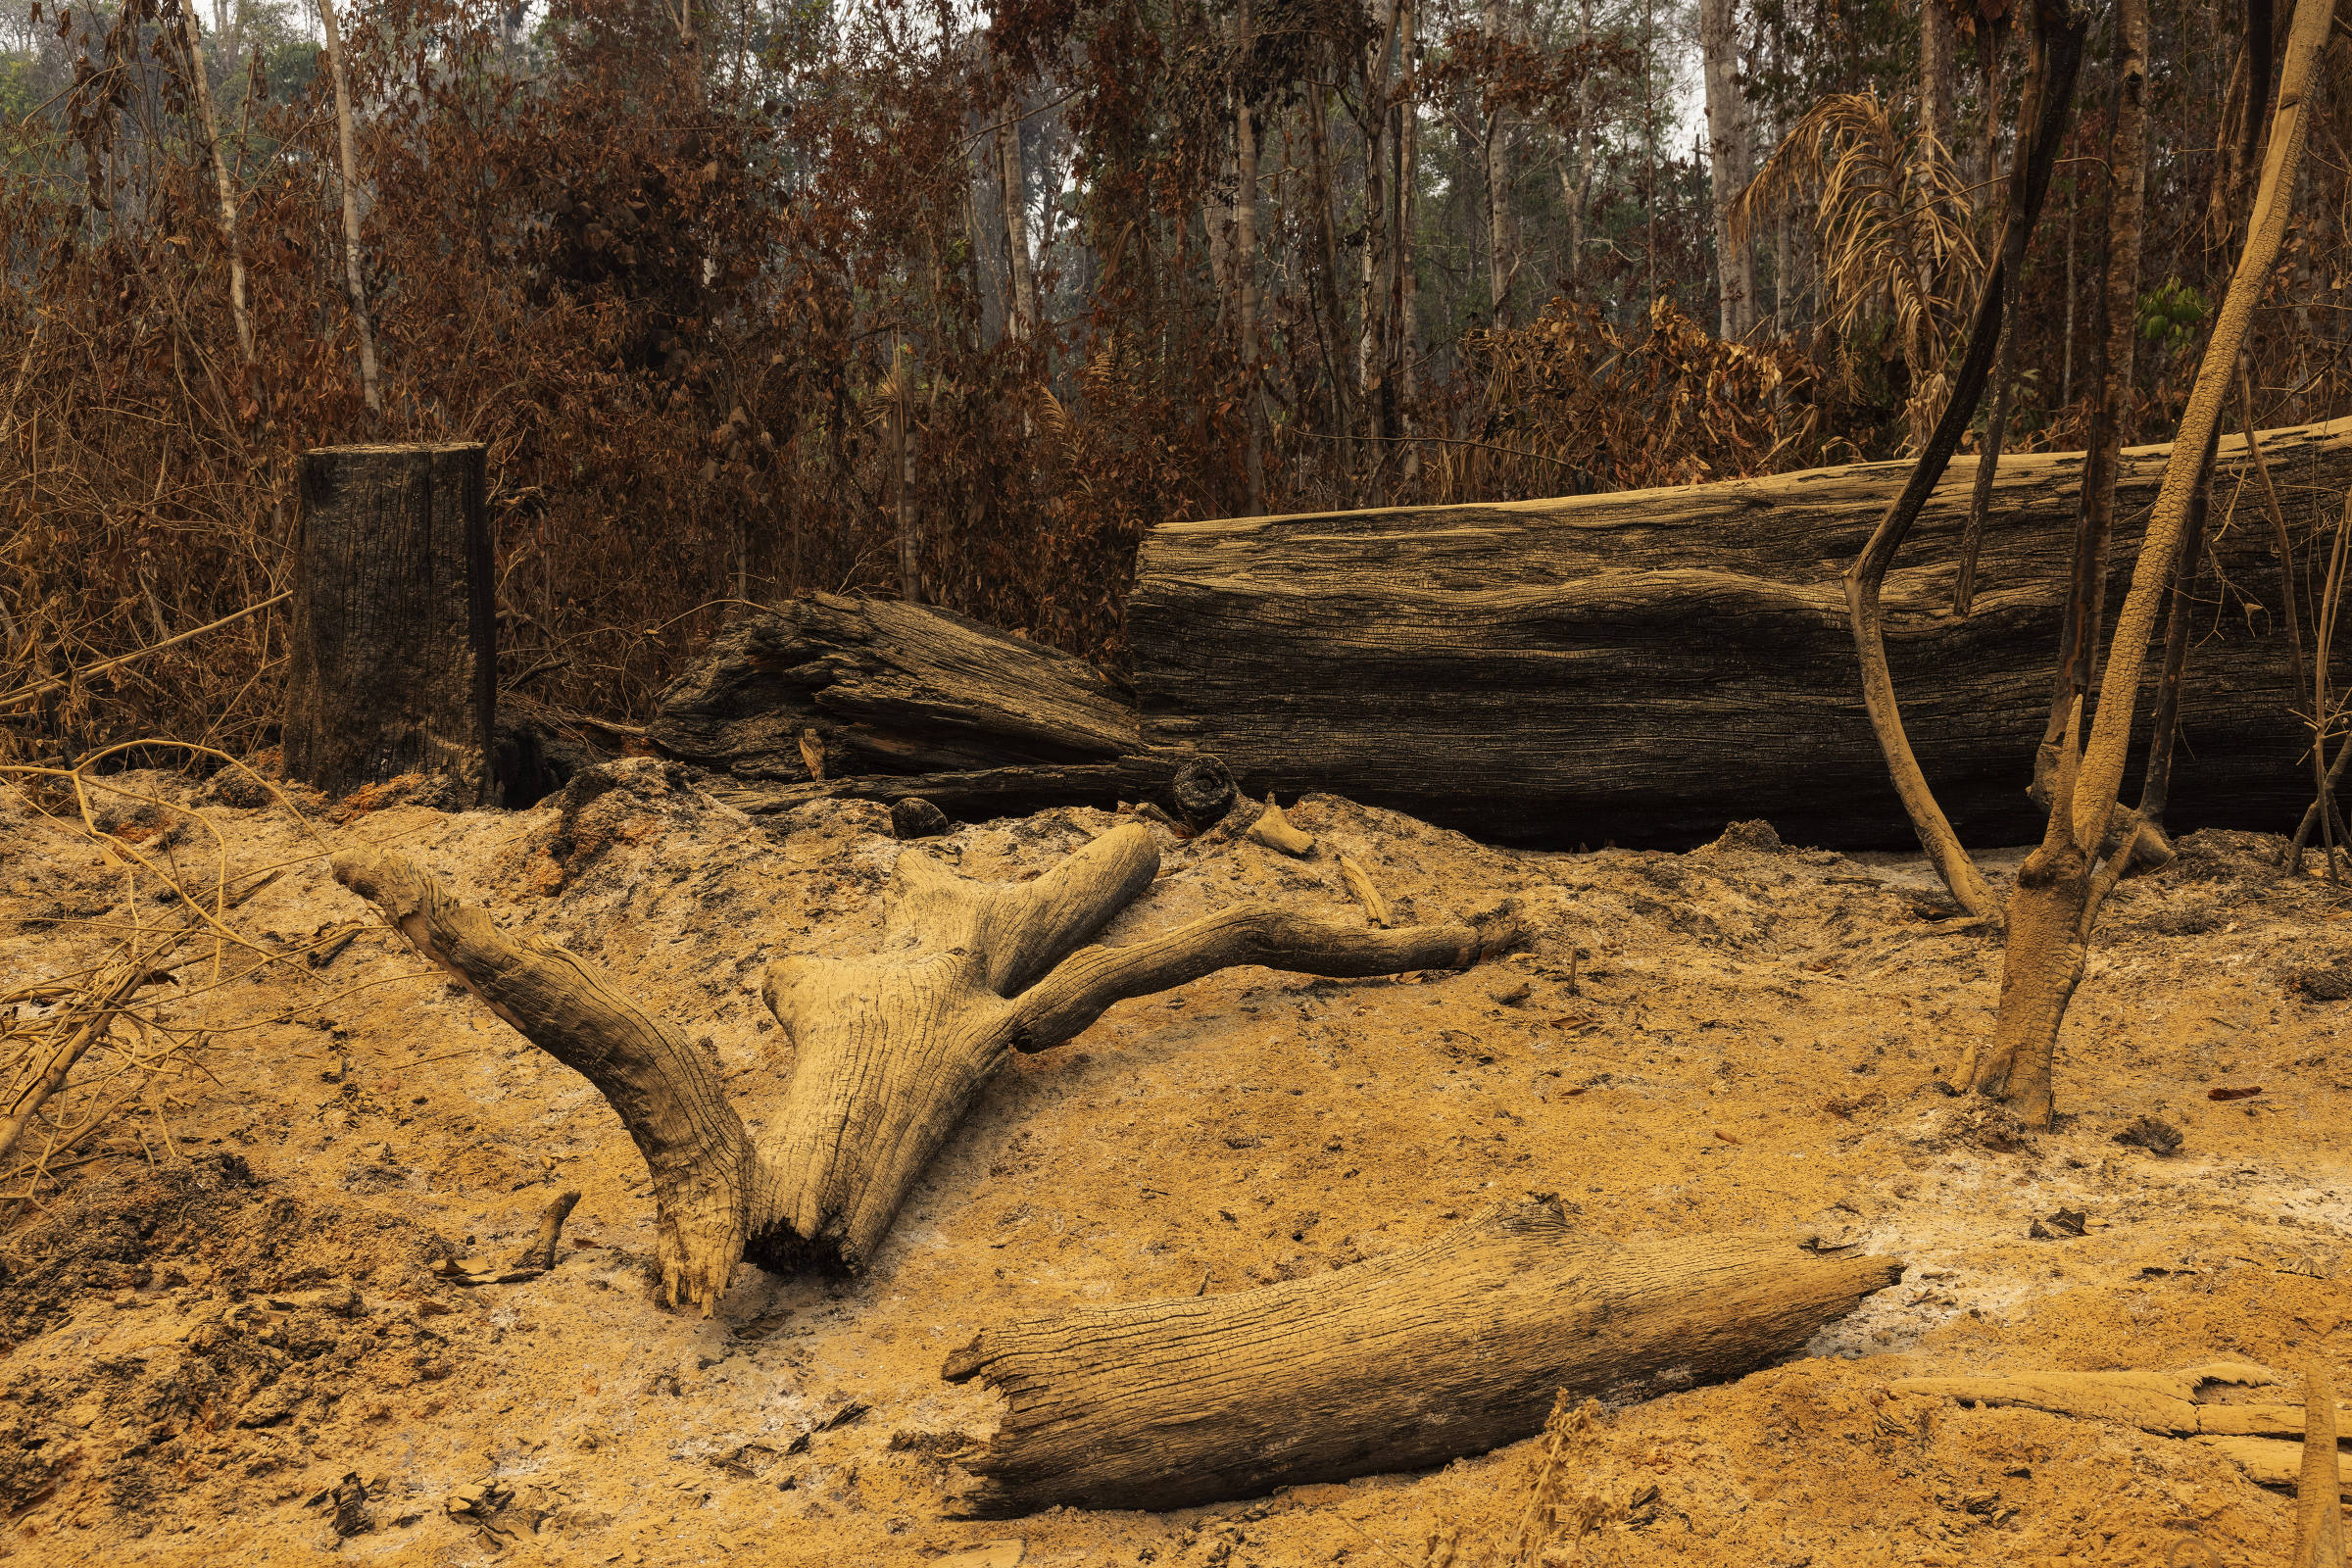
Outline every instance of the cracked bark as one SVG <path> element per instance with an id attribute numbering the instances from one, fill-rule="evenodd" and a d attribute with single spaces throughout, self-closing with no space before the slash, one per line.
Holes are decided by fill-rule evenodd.
<path id="1" fill-rule="evenodd" d="M 979 1481 L 958 1502 L 966 1514 L 999 1518 L 1057 1505 L 1160 1510 L 1265 1493 L 1279 1487 L 1433 1466 L 1539 1433 L 1557 1394 L 1633 1398 L 1740 1376 L 1802 1346 L 1820 1328 L 1901 1276 L 1902 1262 L 1883 1257 L 1814 1255 L 1788 1243 L 1751 1237 L 1699 1237 L 1621 1244 L 1582 1241 L 1555 1199 L 1492 1206 L 1417 1249 L 1259 1289 L 1074 1310 L 988 1330 L 949 1357 L 942 1374 L 953 1383 L 979 1378 L 1007 1396 L 1006 1420 L 981 1449 L 959 1460 Z"/>

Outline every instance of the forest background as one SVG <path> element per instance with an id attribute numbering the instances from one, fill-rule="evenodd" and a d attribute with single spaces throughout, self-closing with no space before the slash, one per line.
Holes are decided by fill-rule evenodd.
<path id="1" fill-rule="evenodd" d="M 68 758 L 135 735 L 253 751 L 275 739 L 299 451 L 363 440 L 486 442 L 498 547 L 502 688 L 608 718 L 636 714 L 733 605 L 820 590 L 905 593 L 1120 667 L 1122 601 L 1143 529 L 1175 518 L 1541 496 L 1683 483 L 1910 453 L 1936 417 L 1997 230 L 2031 28 L 1997 0 L 1005 0 L 986 12 L 949 3 L 382 0 L 337 13 L 311 0 L 60 6 L 0 3 L 0 751 Z M 2249 166 L 2275 24 L 2267 1 L 2151 0 L 2137 352 L 2120 401 L 2124 441 L 2170 439 L 2234 252 Z M 2005 450 L 2082 448 L 2103 369 L 2116 53 L 2114 16 L 2100 15 L 2019 297 Z M 2286 241 L 2249 347 L 2259 425 L 2352 413 L 2343 313 L 2352 28 L 2339 17 Z M 347 115 L 320 44 L 340 33 Z"/>

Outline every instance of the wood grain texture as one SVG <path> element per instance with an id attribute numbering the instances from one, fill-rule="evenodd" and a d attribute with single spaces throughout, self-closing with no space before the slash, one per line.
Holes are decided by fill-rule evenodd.
<path id="1" fill-rule="evenodd" d="M 469 800 L 498 805 L 493 750 L 496 699 L 496 655 L 492 539 L 485 508 L 485 449 L 477 444 L 335 447 L 305 452 L 299 463 L 303 535 L 297 552 L 282 749 L 288 774 L 335 796 L 408 772 L 446 773 Z"/>
<path id="2" fill-rule="evenodd" d="M 1800 1348 L 1815 1332 L 1901 1275 L 1902 1263 L 1882 1257 L 1821 1257 L 1781 1240 L 1701 1237 L 1617 1245 L 1582 1240 L 1554 1200 L 1494 1206 L 1421 1247 L 1321 1275 L 1225 1295 L 1085 1308 L 989 1330 L 950 1357 L 942 1374 L 955 1383 L 977 1377 L 1005 1394 L 1009 1413 L 984 1450 L 960 1461 L 980 1480 L 959 1505 L 972 1516 L 1003 1517 L 1059 1504 L 1161 1510 L 1261 1494 L 1276 1487 L 1428 1467 L 1540 1432 L 1556 1393 L 1626 1399 L 1739 1376 Z"/>
<path id="3" fill-rule="evenodd" d="M 1082 661 L 934 607 L 819 594 L 747 615 L 723 628 L 700 662 L 662 691 L 648 736 L 671 756 L 742 778 L 801 783 L 812 780 L 803 739 L 812 733 L 823 754 L 825 776 L 958 773 L 1036 765 L 1110 763 L 1140 750 L 1133 705 L 1100 670 Z"/>
<path id="4" fill-rule="evenodd" d="M 506 936 L 483 911 L 462 906 L 413 861 L 369 849 L 340 851 L 330 864 L 335 879 L 377 906 L 410 945 L 460 980 L 505 1021 L 558 1060 L 587 1078 L 611 1105 L 644 1157 L 659 1197 L 657 1247 L 662 1298 L 669 1304 L 710 1308 L 717 1300 L 762 1213 L 771 1206 L 760 1158 L 710 1066 L 678 1029 L 606 987 L 597 969 L 559 946 Z"/>
<path id="5" fill-rule="evenodd" d="M 1760 815 L 1797 842 L 1904 848 L 1913 840 L 1866 719 L 1838 578 L 1908 467 L 1886 462 L 1699 486 L 1551 500 L 1160 524 L 1145 537 L 1128 618 L 1144 742 L 1214 752 L 1249 791 L 1325 789 L 1493 838 L 1524 843 L 1688 842 Z M 2038 838 L 2039 816 L 2023 795 L 2046 712 L 2080 490 L 2081 453 L 2007 456 L 1994 480 L 1975 612 L 1959 621 L 1948 613 L 1974 465 L 1958 464 L 1933 496 L 1884 590 L 1889 653 L 1910 734 L 1939 798 L 1963 834 L 1982 843 Z M 2218 526 L 2248 465 L 2243 437 L 2224 437 L 2216 468 L 2217 541 L 2198 592 L 2209 604 L 2189 668 L 2174 792 L 2176 824 L 2284 827 L 2308 795 L 2278 608 L 2278 571 L 2265 529 Z M 2352 473 L 2352 419 L 2265 433 L 2263 441 L 2297 548 L 2333 521 Z M 2128 450 L 2119 464 L 2117 551 L 2132 551 L 2170 448 Z"/>
<path id="6" fill-rule="evenodd" d="M 759 1136 L 749 1132 L 709 1062 L 675 1024 L 649 1014 L 610 988 L 595 968 L 556 945 L 505 935 L 483 911 L 463 906 L 413 860 L 368 849 L 344 851 L 331 863 L 336 879 L 375 905 L 409 944 L 456 976 L 509 1025 L 597 1087 L 635 1142 L 653 1179 L 662 1298 L 710 1312 L 744 1259 L 777 1271 L 861 1271 L 870 1264 L 909 1188 L 1011 1053 L 1060 1045 L 1113 1004 L 1241 963 L 1346 977 L 1473 963 L 1515 943 L 1521 932 L 1506 905 L 1476 924 L 1439 924 L 1381 931 L 1260 905 L 1241 905 L 1141 942 L 1115 947 L 1088 945 L 1118 912 L 1152 886 L 1160 858 L 1151 829 L 1131 822 L 1102 834 L 1031 882 L 984 883 L 960 877 L 919 847 L 898 853 L 885 941 L 870 956 L 780 956 L 765 967 L 761 990 L 793 1052 L 783 1112 Z"/>

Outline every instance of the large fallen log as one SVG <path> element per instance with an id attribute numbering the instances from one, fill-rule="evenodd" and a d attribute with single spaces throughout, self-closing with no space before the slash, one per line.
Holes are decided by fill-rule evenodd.
<path id="1" fill-rule="evenodd" d="M 957 1504 L 974 1517 L 1004 1517 L 1061 1503 L 1103 1508 L 1166 1509 L 1265 1493 L 1277 1487 L 1434 1466 L 1540 1432 L 1556 1394 L 1630 1398 L 1740 1376 L 1789 1352 L 1903 1271 L 1896 1259 L 1809 1254 L 1788 1242 L 1737 1238 L 1612 1244 L 1579 1241 L 1555 1199 L 1491 1207 L 1422 1247 L 1324 1274 L 1224 1295 L 1089 1308 L 987 1331 L 949 1357 L 942 1374 L 953 1383 L 979 1377 L 1008 1396 L 1008 1415 L 984 1449 L 959 1461 L 979 1480 Z"/>
<path id="2" fill-rule="evenodd" d="M 1146 536 L 1127 616 L 1146 744 L 1197 746 L 1223 759 L 1246 791 L 1326 789 L 1490 837 L 1528 843 L 1687 842 L 1757 815 L 1806 843 L 1907 846 L 1913 839 L 1866 718 L 1839 579 L 1908 466 L 1882 462 L 1718 484 L 1551 500 L 1160 524 Z M 2047 711 L 2082 455 L 2006 456 L 1995 480 L 1973 614 L 1948 614 L 1974 467 L 1963 461 L 1937 488 L 1884 591 L 1889 654 L 1911 739 L 1939 799 L 1965 837 L 1989 843 L 2038 835 L 2038 817 L 2023 794 Z M 2288 829 L 2310 794 L 2279 607 L 2279 573 L 2241 436 L 2220 443 L 2212 541 L 2197 593 L 2211 605 L 2188 669 L 2172 822 Z M 2266 433 L 2262 442 L 2298 553 L 2335 519 L 2352 477 L 2352 419 Z M 2120 466 L 2115 552 L 2128 560 L 2169 448 L 2130 450 Z"/>

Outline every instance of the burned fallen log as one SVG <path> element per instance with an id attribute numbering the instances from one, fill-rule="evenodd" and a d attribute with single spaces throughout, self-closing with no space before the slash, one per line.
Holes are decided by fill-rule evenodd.
<path id="1" fill-rule="evenodd" d="M 987 1331 L 949 1357 L 942 1374 L 953 1383 L 979 1377 L 1008 1397 L 1006 1420 L 982 1450 L 959 1461 L 979 1480 L 958 1506 L 975 1517 L 1005 1517 L 1061 1503 L 1102 1508 L 1165 1509 L 1261 1494 L 1278 1487 L 1432 1466 L 1538 1433 L 1557 1393 L 1629 1398 L 1740 1376 L 1789 1352 L 1903 1272 L 1892 1258 L 1811 1254 L 1784 1240 L 1710 1238 L 1612 1244 L 1580 1240 L 1555 1200 L 1491 1207 L 1422 1247 L 1331 1272 L 1226 1295 L 1092 1307 Z"/>
<path id="2" fill-rule="evenodd" d="M 1908 466 L 1884 462 L 1692 487 L 1542 501 L 1168 523 L 1146 535 L 1127 619 L 1146 746 L 1194 746 L 1223 758 L 1246 791 L 1325 789 L 1482 835 L 1519 843 L 1688 842 L 1760 815 L 1799 841 L 1857 847 L 1914 842 L 1866 716 L 1839 580 Z M 2046 715 L 2080 487 L 2081 453 L 2006 456 L 1994 481 L 1973 613 L 1948 613 L 1974 466 L 1963 461 L 1938 487 L 1885 587 L 1887 647 L 1910 736 L 1938 797 L 1965 838 L 2001 843 L 2039 834 L 2039 816 L 2023 794 Z M 2174 824 L 2288 828 L 2309 796 L 2270 531 L 2227 522 L 2247 451 L 2238 436 L 2220 443 L 2213 538 L 2195 592 L 2206 605 L 2186 683 L 2172 796 Z M 2262 441 L 2297 551 L 2333 520 L 2352 476 L 2352 419 L 2266 433 Z M 2169 448 L 2127 451 L 2120 466 L 2115 551 L 2129 556 Z"/>
<path id="3" fill-rule="evenodd" d="M 934 607 L 822 594 L 747 615 L 719 631 L 703 659 L 662 692 L 648 737 L 666 755 L 740 779 L 790 783 L 832 782 L 855 777 L 987 773 L 1011 768 L 1055 769 L 1115 764 L 1143 751 L 1131 697 L 1086 662 Z"/>
<path id="4" fill-rule="evenodd" d="M 1215 820 L 1237 800 L 1230 774 L 1192 748 L 1145 748 L 1130 699 L 1107 675 L 1084 662 L 933 607 L 821 595 L 750 615 L 724 629 L 694 667 L 664 690 L 647 737 L 666 756 L 710 769 L 711 795 L 755 815 L 780 812 L 821 799 L 856 799 L 890 805 L 918 800 L 964 819 L 1019 814 L 1056 806 L 1164 802 L 1197 828 Z"/>

